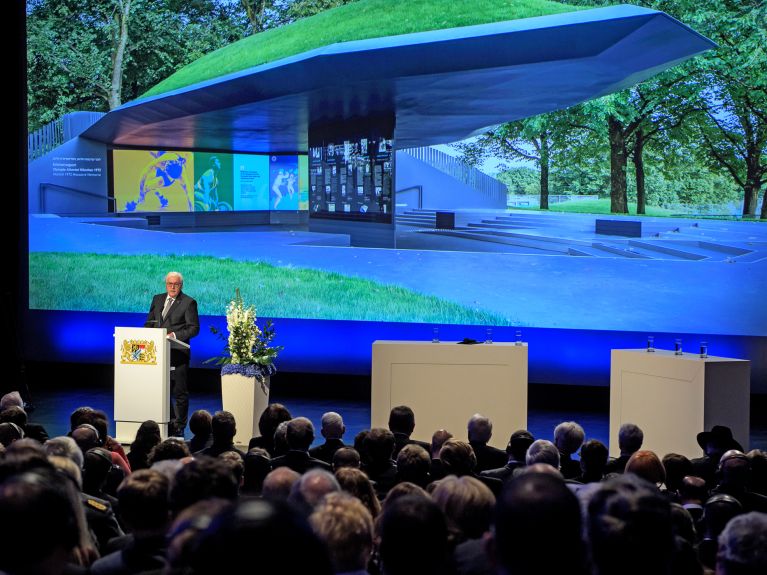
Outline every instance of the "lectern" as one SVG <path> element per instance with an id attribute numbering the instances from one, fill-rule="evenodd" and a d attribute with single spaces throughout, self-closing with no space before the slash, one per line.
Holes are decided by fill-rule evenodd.
<path id="1" fill-rule="evenodd" d="M 634 423 L 644 431 L 643 449 L 653 450 L 660 458 L 669 453 L 677 453 L 690 458 L 701 457 L 703 453 L 696 440 L 697 433 L 710 430 L 714 425 L 724 425 L 731 428 L 735 439 L 747 449 L 749 440 L 750 362 L 746 360 L 710 356 L 702 358 L 696 354 L 675 355 L 673 351 L 661 350 L 649 353 L 644 350 L 612 350 L 610 393 L 610 455 L 619 456 L 618 431 L 622 423 Z"/>
<path id="2" fill-rule="evenodd" d="M 468 421 L 473 414 L 480 413 L 493 421 L 493 434 L 490 444 L 504 449 L 513 430 L 527 429 L 527 402 L 528 348 L 526 344 L 502 343 L 471 345 L 459 345 L 455 342 L 374 341 L 372 360 L 371 425 L 375 427 L 387 427 L 389 412 L 393 406 L 407 405 L 414 409 L 417 425 L 412 438 L 430 442 L 434 430 L 445 428 L 458 438 L 465 438 Z"/>
<path id="3" fill-rule="evenodd" d="M 131 443 L 141 423 L 147 420 L 155 420 L 160 427 L 162 437 L 167 438 L 170 413 L 170 352 L 172 346 L 189 349 L 188 344 L 167 338 L 167 329 L 161 328 L 115 327 L 114 364 L 114 417 L 116 425 L 115 438 L 122 443 Z"/>

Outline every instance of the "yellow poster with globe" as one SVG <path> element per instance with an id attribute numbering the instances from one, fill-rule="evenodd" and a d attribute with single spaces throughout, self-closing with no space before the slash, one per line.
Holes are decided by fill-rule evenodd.
<path id="1" fill-rule="evenodd" d="M 132 150 L 116 150 L 113 156 L 113 170 L 119 177 L 114 177 L 114 194 L 117 212 L 125 213 L 138 212 L 194 212 L 194 161 L 192 152 Z"/>

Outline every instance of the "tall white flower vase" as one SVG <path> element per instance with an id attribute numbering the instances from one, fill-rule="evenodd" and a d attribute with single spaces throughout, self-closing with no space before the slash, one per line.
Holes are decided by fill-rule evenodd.
<path id="1" fill-rule="evenodd" d="M 247 446 L 251 438 L 259 434 L 258 425 L 259 418 L 269 402 L 269 395 L 270 377 L 265 377 L 263 382 L 259 382 L 256 377 L 249 377 L 234 373 L 221 376 L 222 384 L 222 402 L 224 411 L 232 413 L 235 419 L 237 431 L 234 440 L 235 446 Z"/>

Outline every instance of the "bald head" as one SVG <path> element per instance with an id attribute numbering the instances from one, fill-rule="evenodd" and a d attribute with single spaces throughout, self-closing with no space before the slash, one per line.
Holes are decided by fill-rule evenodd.
<path id="1" fill-rule="evenodd" d="M 270 472 L 264 479 L 262 490 L 262 498 L 273 501 L 287 501 L 291 491 L 292 486 L 301 478 L 300 474 L 287 467 L 280 467 Z"/>

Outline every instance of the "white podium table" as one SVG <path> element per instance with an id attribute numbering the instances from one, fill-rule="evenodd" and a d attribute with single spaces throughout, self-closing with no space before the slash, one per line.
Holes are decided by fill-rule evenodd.
<path id="1" fill-rule="evenodd" d="M 703 453 L 696 440 L 697 433 L 710 430 L 715 424 L 731 427 L 735 439 L 746 448 L 749 441 L 750 361 L 718 357 L 701 358 L 696 354 L 675 355 L 673 351 L 657 350 L 653 353 L 642 350 L 611 350 L 610 410 L 610 455 L 618 457 L 618 430 L 623 423 L 636 423 L 644 432 L 643 449 L 653 450 L 660 458 L 669 453 L 678 453 L 690 458 L 701 457 Z"/>
<path id="2" fill-rule="evenodd" d="M 434 431 L 445 428 L 457 438 L 466 441 L 468 419 L 477 412 L 488 417 L 493 421 L 493 436 L 489 444 L 505 449 L 512 431 L 527 428 L 527 397 L 528 351 L 527 345 L 499 342 L 491 344 L 460 345 L 455 342 L 374 341 L 372 354 L 371 427 L 387 427 L 390 408 L 400 405 L 408 405 L 415 411 L 416 425 L 412 438 L 429 442 Z"/>

